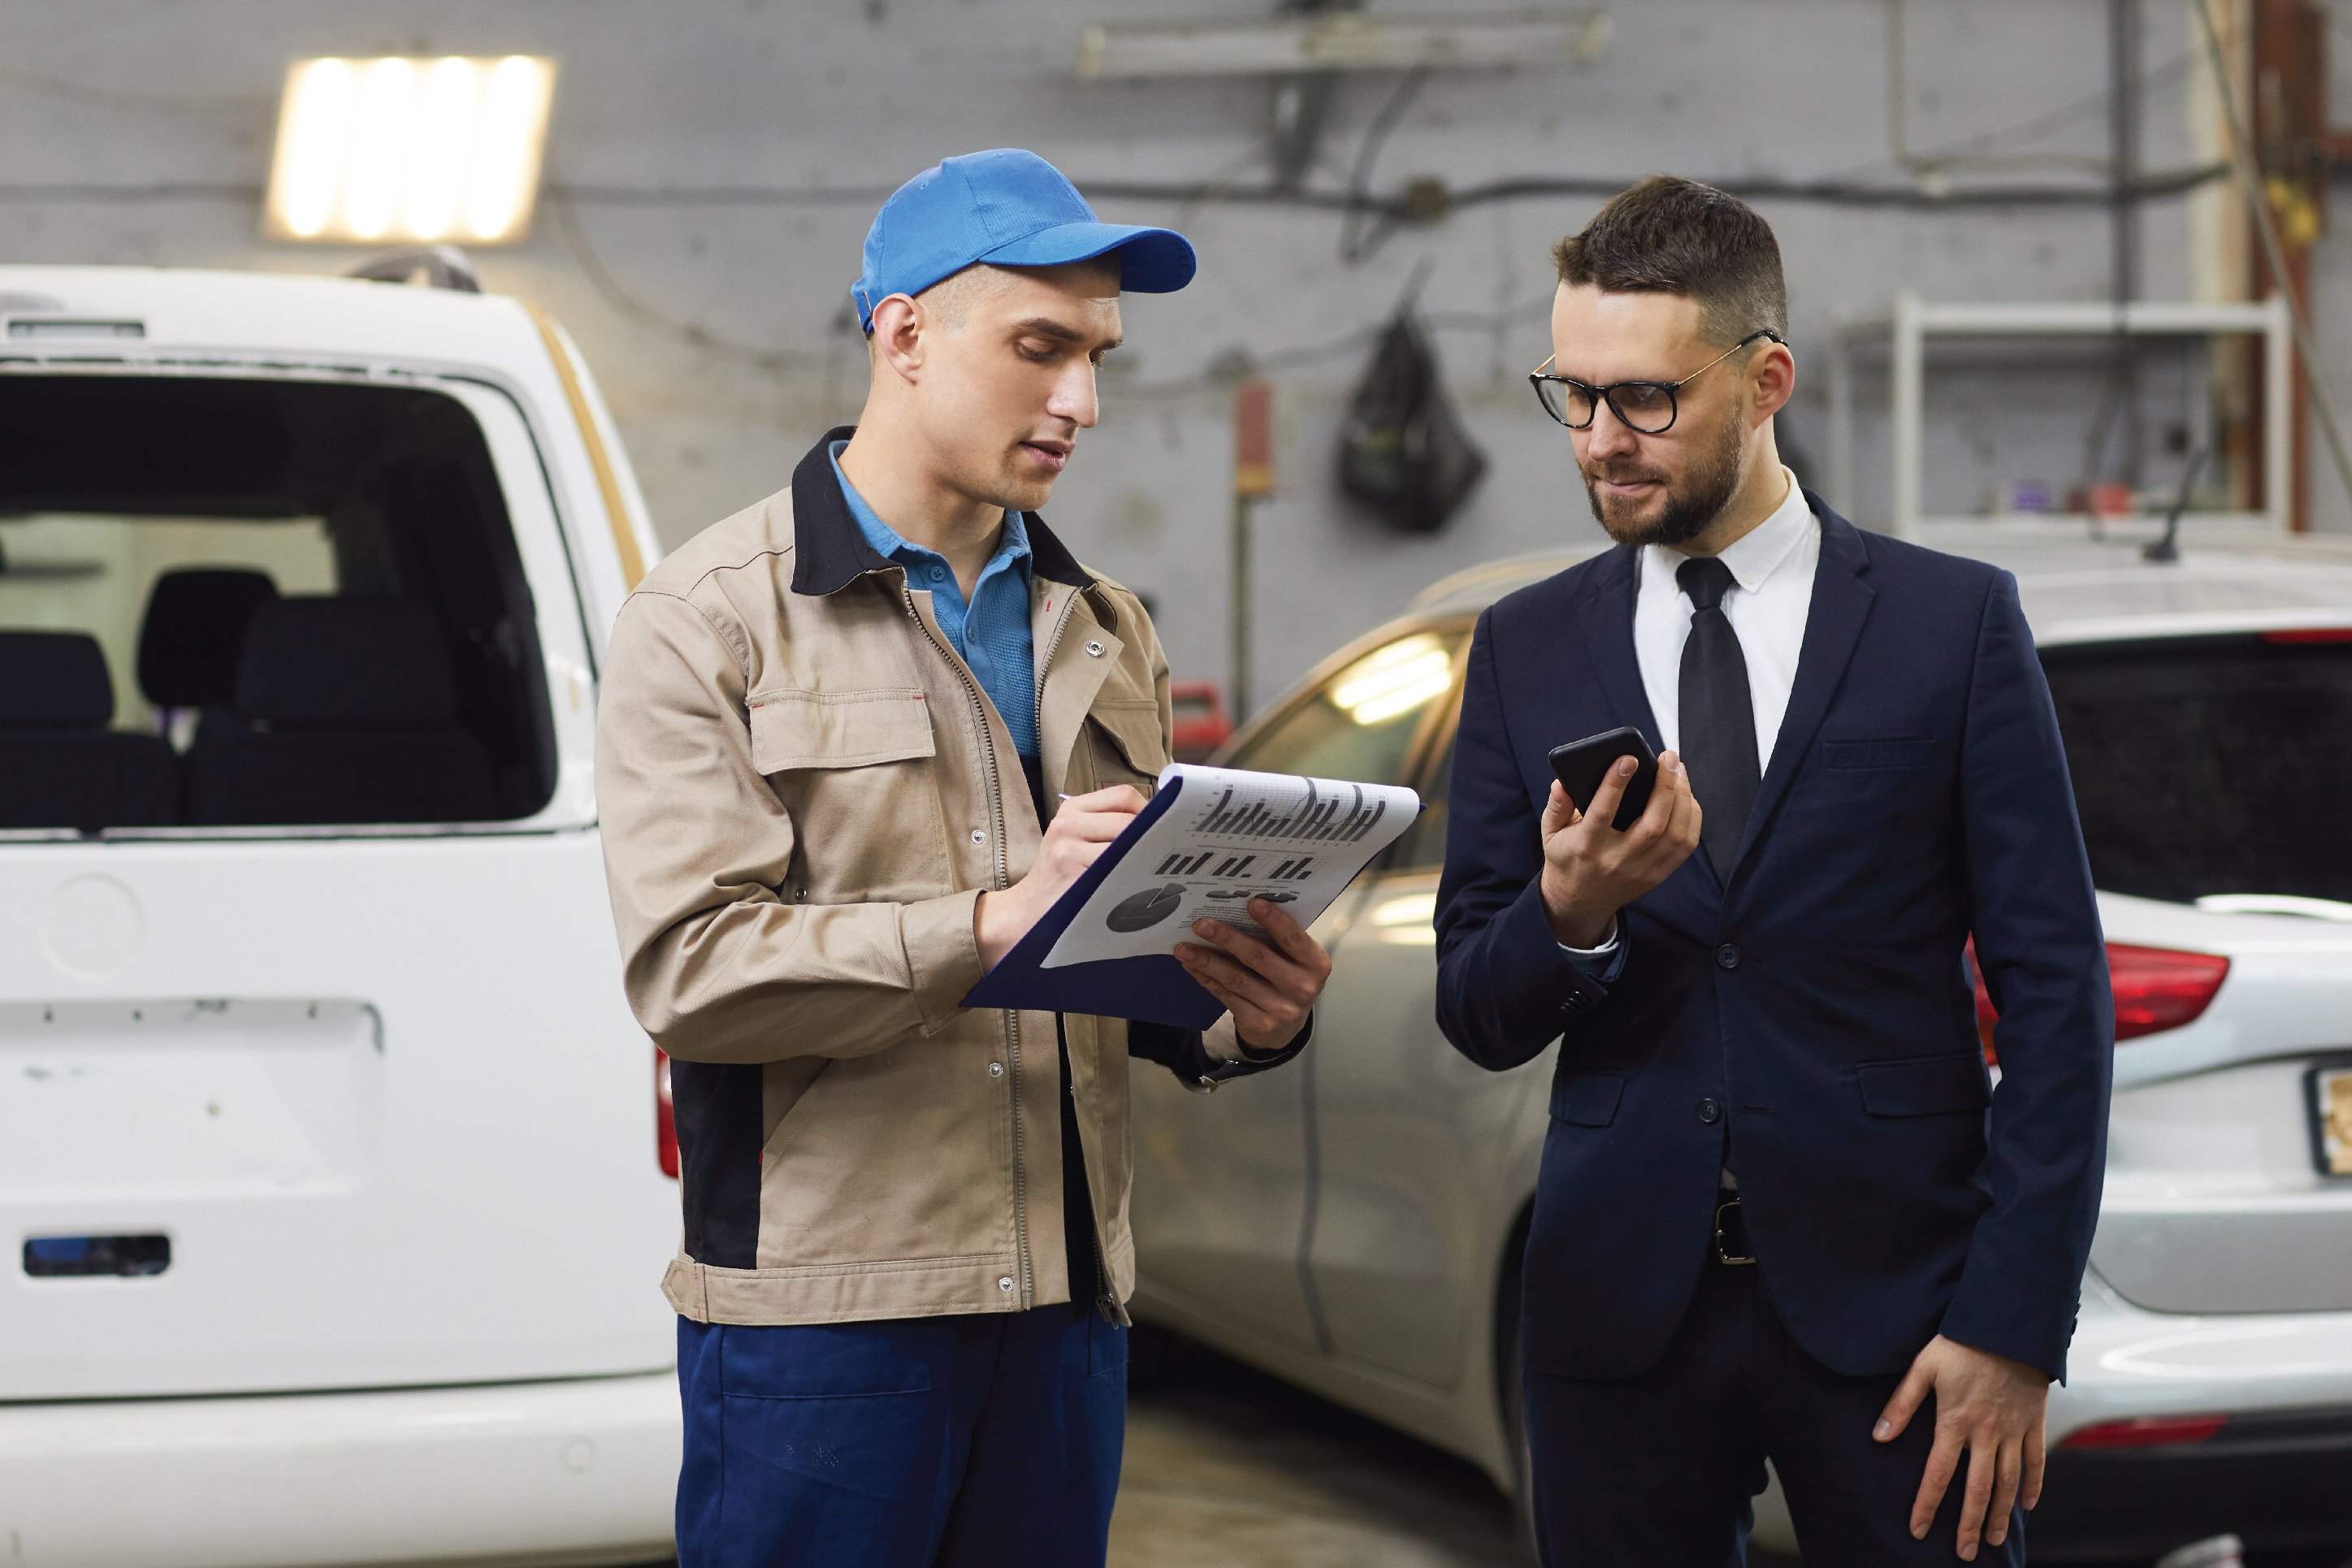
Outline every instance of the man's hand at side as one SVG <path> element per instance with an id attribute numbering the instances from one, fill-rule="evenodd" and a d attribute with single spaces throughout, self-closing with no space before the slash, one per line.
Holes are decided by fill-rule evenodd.
<path id="1" fill-rule="evenodd" d="M 1641 817 L 1622 834 L 1612 826 L 1622 793 L 1636 769 L 1633 758 L 1620 759 L 1597 785 L 1589 811 L 1580 813 L 1559 784 L 1554 783 L 1540 822 L 1544 863 L 1540 878 L 1541 895 L 1556 940 L 1571 948 L 1599 947 L 1609 936 L 1619 910 L 1664 882 L 1699 845 L 1701 812 L 1678 754 L 1671 751 L 1662 753 L 1654 786 Z"/>
<path id="2" fill-rule="evenodd" d="M 1131 786 L 1120 785 L 1065 798 L 1045 830 L 1039 852 L 1028 873 L 1009 889 L 982 893 L 975 910 L 975 934 L 983 967 L 992 968 L 1054 904 L 1147 803 L 1143 795 Z"/>
<path id="3" fill-rule="evenodd" d="M 1328 979 L 1331 968 L 1327 952 L 1297 921 L 1277 905 L 1254 898 L 1248 910 L 1272 940 L 1265 942 L 1217 921 L 1196 921 L 1193 931 L 1214 948 L 1181 943 L 1174 951 L 1189 973 L 1229 1008 L 1242 1046 L 1261 1052 L 1280 1051 L 1296 1037 Z"/>
<path id="4" fill-rule="evenodd" d="M 1912 1536 L 1924 1540 L 1966 1449 L 1969 1462 L 1956 1543 L 1958 1558 L 1972 1562 L 1980 1540 L 1998 1547 L 2006 1538 L 2012 1503 L 2021 1498 L 2029 1511 L 2038 1504 L 2043 1479 L 2048 1377 L 2037 1368 L 1937 1335 L 1920 1352 L 1879 1418 L 1873 1436 L 1885 1443 L 1899 1436 L 1931 1392 L 1936 1399 L 1935 1438 L 1909 1521 Z"/>

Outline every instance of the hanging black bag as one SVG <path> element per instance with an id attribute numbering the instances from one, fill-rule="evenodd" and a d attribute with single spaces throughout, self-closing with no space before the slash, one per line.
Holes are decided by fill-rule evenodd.
<path id="1" fill-rule="evenodd" d="M 1433 345 L 1408 300 L 1381 334 L 1370 366 L 1353 395 L 1341 431 L 1339 458 L 1341 489 L 1400 531 L 1432 534 L 1441 529 L 1484 475 L 1487 458 L 1469 437 L 1442 381 Z"/>

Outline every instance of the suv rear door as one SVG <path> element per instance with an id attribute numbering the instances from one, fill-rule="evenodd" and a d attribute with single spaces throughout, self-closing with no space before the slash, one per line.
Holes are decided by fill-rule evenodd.
<path id="1" fill-rule="evenodd" d="M 532 414 L 492 375 L 282 362 L 271 366 L 18 360 L 0 367 L 0 628 L 58 634 L 105 664 L 114 713 L 82 731 L 157 740 L 173 748 L 173 820 L 133 822 L 23 799 L 0 836 L 0 1237 L 14 1285 L 0 1286 L 0 1400 L 375 1386 L 638 1372 L 668 1363 L 667 1315 L 652 1286 L 675 1235 L 675 1193 L 656 1170 L 650 1051 L 621 1004 L 593 818 L 593 648 Z M 145 669 L 142 624 L 163 576 L 195 570 L 263 574 L 268 589 L 212 692 L 149 690 L 203 660 L 200 636 Z M 40 750 L 37 726 L 0 727 L 0 749 Z"/>

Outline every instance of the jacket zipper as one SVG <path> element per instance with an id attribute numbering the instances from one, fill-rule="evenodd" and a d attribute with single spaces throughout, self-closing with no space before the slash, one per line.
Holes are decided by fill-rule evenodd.
<path id="1" fill-rule="evenodd" d="M 1000 769 L 988 724 L 985 700 L 967 667 L 923 622 L 903 574 L 900 588 L 906 611 L 930 643 L 954 668 L 964 685 L 981 739 L 993 834 L 995 874 L 993 890 L 1003 891 L 1009 884 L 1009 868 Z M 1024 1310 L 1034 1304 L 1034 1278 L 1025 1220 L 1025 1175 L 1021 1107 L 1020 1027 L 1016 1010 L 1004 1010 L 1011 1092 L 1013 1202 L 1020 1307 Z"/>
<path id="2" fill-rule="evenodd" d="M 1089 1207 L 1086 1216 L 1096 1274 L 1095 1310 L 1107 1321 L 1124 1328 L 1132 1326 L 1132 1320 L 1126 1308 L 1115 1296 L 1100 1233 L 1092 1210 L 1092 1175 L 1088 1168 L 1084 1184 Z M 1068 1057 L 1067 1034 L 1061 1018 L 1056 1016 L 1057 1042 L 1066 1061 Z M 1076 1303 L 1076 1282 L 1074 1278 L 1069 1283 L 1071 1302 Z M 1074 1081 L 1068 1091 L 1075 1097 Z M 1081 1138 L 1080 1156 L 1083 1160 L 1083 1142 Z"/>
<path id="3" fill-rule="evenodd" d="M 1132 1320 L 1129 1311 L 1115 1295 L 1097 1229 L 1091 1213 L 1087 1217 L 1097 1274 L 1097 1310 L 1105 1320 L 1123 1328 L 1132 1328 Z"/>
<path id="4" fill-rule="evenodd" d="M 1132 1319 L 1127 1309 L 1116 1297 L 1095 1215 L 1090 1211 L 1086 1217 L 1097 1273 L 1096 1310 L 1105 1320 L 1123 1328 L 1132 1327 Z M 1050 637 L 1045 657 L 1036 662 L 1037 703 L 1042 722 L 1044 687 L 1054 655 L 1057 651 L 1072 613 L 1078 590 L 1072 587 Z M 1087 1187 L 1090 1207 L 1092 1195 L 1090 1173 Z"/>

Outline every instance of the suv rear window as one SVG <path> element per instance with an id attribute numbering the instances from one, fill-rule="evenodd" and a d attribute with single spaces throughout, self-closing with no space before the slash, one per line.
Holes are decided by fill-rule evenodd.
<path id="1" fill-rule="evenodd" d="M 2352 830 L 2347 830 L 2345 802 L 2352 794 L 2352 643 L 2327 633 L 2275 633 L 2052 647 L 2043 650 L 2095 881 L 2105 890 L 2176 901 L 2219 894 L 2281 894 L 2352 901 Z"/>
<path id="2" fill-rule="evenodd" d="M 432 390 L 311 381 L 175 376 L 0 374 L 0 829 L 58 829 L 462 823 L 524 818 L 546 804 L 554 787 L 553 740 L 532 607 L 501 492 L 480 427 L 459 401 Z"/>

